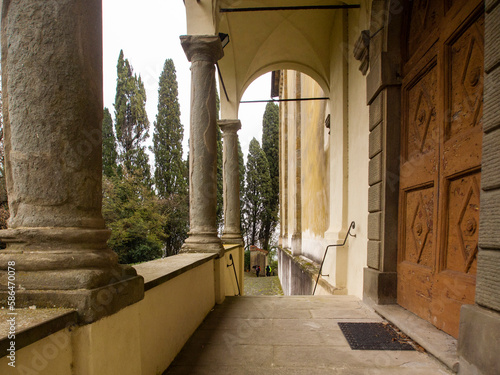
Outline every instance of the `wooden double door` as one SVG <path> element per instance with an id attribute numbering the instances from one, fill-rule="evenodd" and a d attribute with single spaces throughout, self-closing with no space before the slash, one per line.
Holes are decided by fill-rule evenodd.
<path id="1" fill-rule="evenodd" d="M 402 37 L 403 63 L 401 151 L 398 274 L 398 303 L 453 336 L 458 337 L 460 307 L 464 304 L 474 304 L 478 245 L 482 136 L 484 49 L 484 6 L 482 1 L 453 0 L 415 0 L 408 3 L 405 32 Z"/>

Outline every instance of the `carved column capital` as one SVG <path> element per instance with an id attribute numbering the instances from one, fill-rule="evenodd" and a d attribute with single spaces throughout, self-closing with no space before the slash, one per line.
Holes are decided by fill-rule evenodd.
<path id="1" fill-rule="evenodd" d="M 187 57 L 190 62 L 205 61 L 214 64 L 224 56 L 222 45 L 220 39 L 217 35 L 185 35 L 180 37 L 182 46 Z"/>
<path id="2" fill-rule="evenodd" d="M 225 119 L 223 120 L 218 120 L 218 123 L 219 127 L 223 133 L 223 136 L 227 134 L 236 134 L 239 129 L 240 131 L 241 127 L 241 121 L 239 120 Z"/>

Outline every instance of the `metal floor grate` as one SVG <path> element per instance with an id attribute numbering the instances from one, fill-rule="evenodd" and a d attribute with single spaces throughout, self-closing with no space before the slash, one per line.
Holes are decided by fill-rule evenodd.
<path id="1" fill-rule="evenodd" d="M 339 322 L 338 324 L 342 332 L 353 350 L 415 350 L 407 337 L 397 332 L 387 323 L 361 323 Z"/>

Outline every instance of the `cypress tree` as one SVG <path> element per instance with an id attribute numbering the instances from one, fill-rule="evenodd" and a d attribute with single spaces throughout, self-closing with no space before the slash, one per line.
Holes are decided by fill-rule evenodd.
<path id="1" fill-rule="evenodd" d="M 126 169 L 139 169 L 145 165 L 135 164 L 143 162 L 147 155 L 142 144 L 148 138 L 149 124 L 145 107 L 146 99 L 146 92 L 141 77 L 133 73 L 133 69 L 128 60 L 124 58 L 123 50 L 121 50 L 119 56 L 117 66 L 117 86 L 114 106 L 115 108 L 115 128 L 117 141 L 119 146 L 120 158 Z M 151 179 L 144 170 L 144 180 Z"/>
<path id="2" fill-rule="evenodd" d="M 157 191 L 160 198 L 165 198 L 172 194 L 185 193 L 187 183 L 185 179 L 185 164 L 182 159 L 183 151 L 182 142 L 184 130 L 180 120 L 180 108 L 178 100 L 178 86 L 174 62 L 170 59 L 166 59 L 159 81 L 159 87 L 158 112 L 154 123 L 153 140 L 153 150 L 155 157 L 155 182 Z"/>
<path id="3" fill-rule="evenodd" d="M 245 218 L 248 226 L 247 233 L 247 244 L 254 245 L 258 239 L 262 223 L 262 217 L 265 211 L 266 197 L 270 194 L 271 184 L 269 170 L 269 165 L 265 154 L 257 140 L 253 138 L 250 143 L 246 167 L 245 211 Z"/>
<path id="4" fill-rule="evenodd" d="M 246 170 L 244 160 L 244 155 L 242 151 L 240 142 L 238 137 L 238 155 L 239 167 L 240 189 L 240 229 L 243 236 L 245 238 L 244 230 L 245 226 L 244 225 L 244 215 L 243 217 L 244 210 L 244 206 L 245 184 L 245 172 Z"/>
<path id="5" fill-rule="evenodd" d="M 269 102 L 266 107 L 263 120 L 262 148 L 265 154 L 269 165 L 270 183 L 270 188 L 269 193 L 265 198 L 265 202 L 266 209 L 264 213 L 261 237 L 263 238 L 263 248 L 268 250 L 270 240 L 278 222 L 279 198 L 279 107 L 275 103 Z"/>
<path id="6" fill-rule="evenodd" d="M 169 218 L 164 228 L 167 237 L 165 243 L 167 256 L 176 254 L 187 236 L 189 221 L 187 187 L 187 178 L 186 163 L 182 160 L 183 150 L 182 146 L 183 132 L 183 127 L 180 121 L 180 108 L 178 100 L 178 86 L 174 64 L 171 59 L 167 59 L 159 79 L 159 86 L 158 113 L 154 122 L 153 141 L 153 150 L 155 157 L 155 183 L 159 197 L 165 201 L 165 206 Z"/>
<path id="7" fill-rule="evenodd" d="M 103 170 L 103 174 L 108 177 L 112 177 L 116 173 L 117 161 L 116 140 L 113 130 L 113 122 L 108 108 L 104 108 L 103 114 L 102 133 L 102 152 Z"/>

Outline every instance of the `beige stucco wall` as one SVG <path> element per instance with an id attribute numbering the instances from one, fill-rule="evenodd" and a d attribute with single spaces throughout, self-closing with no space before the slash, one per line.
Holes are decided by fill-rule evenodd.
<path id="1" fill-rule="evenodd" d="M 0 358 L 0 367 L 2 375 L 14 375 L 25 374 L 29 375 L 33 374 L 42 375 L 72 374 L 73 352 L 71 342 L 71 334 L 68 329 L 64 329 L 50 336 L 40 340 L 16 352 L 15 369 L 7 364 L 11 361 L 6 357 Z"/>
<path id="2" fill-rule="evenodd" d="M 244 262 L 244 250 L 242 246 L 236 246 L 234 247 L 228 247 L 225 254 L 225 264 L 226 264 L 224 277 L 225 281 L 225 296 L 235 296 L 240 292 L 243 296 L 244 284 L 244 278 L 243 274 Z M 231 264 L 230 255 L 232 255 L 234 263 L 236 270 L 236 274 L 238 279 L 236 282 L 235 274 L 233 266 L 228 266 Z M 238 284 L 239 286 L 239 291 L 238 290 Z"/>
<path id="3" fill-rule="evenodd" d="M 348 215 L 349 221 L 355 221 L 356 225 L 355 233 L 357 238 L 350 237 L 347 264 L 347 290 L 350 295 L 354 295 L 361 299 L 363 295 L 363 268 L 366 267 L 367 251 L 368 194 L 369 130 L 369 108 L 366 104 L 366 77 L 362 75 L 359 69 L 360 62 L 354 59 L 353 48 L 362 30 L 369 29 L 370 1 L 363 0 L 359 11 L 349 13 L 349 40 L 348 44 L 349 68 L 348 76 L 349 94 L 348 116 L 349 120 L 348 135 L 349 139 L 348 158 Z"/>
<path id="4" fill-rule="evenodd" d="M 141 375 L 162 373 L 176 356 L 182 347 L 213 307 L 215 303 L 214 288 L 214 261 L 212 260 L 146 292 L 144 300 L 140 302 L 139 314 L 142 369 Z"/>
<path id="5" fill-rule="evenodd" d="M 79 375 L 157 375 L 164 371 L 215 304 L 214 271 L 214 260 L 210 260 L 147 291 L 143 300 L 97 322 L 80 327 L 73 327 L 60 331 L 21 349 L 16 352 L 16 368 L 9 367 L 7 356 L 0 359 L 2 374 Z M 237 256 L 237 247 L 233 252 L 233 257 Z"/>
<path id="6" fill-rule="evenodd" d="M 288 210 L 288 241 L 283 241 L 284 247 L 289 247 L 295 219 L 295 120 L 296 106 L 301 104 L 301 156 L 302 180 L 301 185 L 302 255 L 320 263 L 327 245 L 342 242 L 351 221 L 356 222 L 355 237 L 350 237 L 344 248 L 330 248 L 323 269 L 324 278 L 332 285 L 349 294 L 362 298 L 363 289 L 363 269 L 366 265 L 367 247 L 368 189 L 368 144 L 369 136 L 365 78 L 358 69 L 360 64 L 353 56 L 353 47 L 361 32 L 368 28 L 369 1 L 362 1 L 362 9 L 338 14 L 331 32 L 330 98 L 329 102 L 316 101 L 312 102 L 290 103 L 286 112 L 282 110 L 282 115 L 288 115 L 288 154 L 282 156 L 282 171 L 285 166 L 284 157 L 288 157 L 288 201 L 283 203 Z M 323 89 L 311 78 L 301 73 L 301 97 L 315 97 L 324 96 Z M 290 98 L 297 97 L 294 71 L 288 71 L 284 89 Z M 325 117 L 330 113 L 330 135 L 324 125 Z"/>
<path id="7" fill-rule="evenodd" d="M 288 153 L 286 157 L 288 161 L 287 183 L 288 189 L 288 198 L 287 215 L 288 219 L 287 226 L 287 238 L 288 244 L 291 244 L 291 239 L 294 231 L 296 192 L 296 183 L 295 179 L 296 171 L 296 107 L 290 103 L 286 107 L 287 110 L 284 116 L 287 116 L 288 146 Z M 290 70 L 287 75 L 287 83 L 288 87 L 293 88 L 296 86 L 296 74 Z M 292 90 L 292 94 L 287 95 L 290 99 L 296 97 Z"/>
<path id="8" fill-rule="evenodd" d="M 112 374 L 135 374 L 141 371 L 141 347 L 139 317 L 139 306 L 142 302 L 128 307 L 111 316 L 102 319 L 92 324 L 75 329 L 72 335 L 73 353 L 73 373 L 77 375 L 84 374 L 89 375 Z"/>

